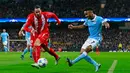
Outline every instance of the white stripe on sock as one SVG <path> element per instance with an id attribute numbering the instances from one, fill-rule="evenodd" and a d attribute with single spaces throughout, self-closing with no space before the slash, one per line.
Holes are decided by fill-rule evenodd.
<path id="1" fill-rule="evenodd" d="M 113 73 L 117 63 L 117 60 L 114 60 L 113 63 L 109 69 L 107 73 Z"/>

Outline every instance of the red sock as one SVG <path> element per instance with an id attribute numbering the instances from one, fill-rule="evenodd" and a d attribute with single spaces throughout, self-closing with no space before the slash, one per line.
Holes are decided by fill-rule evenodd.
<path id="1" fill-rule="evenodd" d="M 35 63 L 37 63 L 36 58 L 36 52 L 34 50 L 32 53 L 33 58 Z"/>
<path id="2" fill-rule="evenodd" d="M 48 53 L 55 57 L 55 59 L 58 59 L 59 57 L 51 47 Z"/>
<path id="3" fill-rule="evenodd" d="M 100 48 L 96 47 L 96 54 L 99 55 L 100 53 L 99 49 Z"/>
<path id="4" fill-rule="evenodd" d="M 36 46 L 34 49 L 33 54 L 32 52 L 33 58 L 35 63 L 37 63 L 37 62 L 40 57 L 40 51 L 41 47 L 40 46 Z"/>

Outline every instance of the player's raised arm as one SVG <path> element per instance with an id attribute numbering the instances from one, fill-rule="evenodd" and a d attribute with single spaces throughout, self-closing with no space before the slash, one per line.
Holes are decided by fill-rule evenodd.
<path id="1" fill-rule="evenodd" d="M 82 24 L 83 25 L 74 26 L 73 24 L 69 24 L 68 27 L 70 29 L 82 29 L 86 27 L 86 26 Z"/>
<path id="2" fill-rule="evenodd" d="M 57 16 L 57 15 L 51 12 L 45 12 L 45 13 L 48 19 L 49 18 L 55 18 L 56 19 L 58 24 L 61 24 L 61 22 Z"/>
<path id="3" fill-rule="evenodd" d="M 20 30 L 18 34 L 20 36 L 22 36 L 24 29 L 25 23 Z"/>
<path id="4" fill-rule="evenodd" d="M 110 28 L 110 24 L 105 20 L 102 18 L 101 17 L 102 22 L 102 26 L 105 26 L 105 28 Z"/>
<path id="5" fill-rule="evenodd" d="M 105 25 L 105 28 L 110 28 L 110 26 L 108 22 L 104 22 L 102 23 L 104 27 Z"/>
<path id="6" fill-rule="evenodd" d="M 31 32 L 33 30 L 31 28 L 27 28 L 32 25 L 32 23 L 31 14 L 30 14 L 27 19 L 27 20 L 23 29 L 28 32 Z"/>

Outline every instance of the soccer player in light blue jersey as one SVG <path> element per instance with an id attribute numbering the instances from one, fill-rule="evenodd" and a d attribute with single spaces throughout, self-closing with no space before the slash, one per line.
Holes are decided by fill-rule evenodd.
<path id="1" fill-rule="evenodd" d="M 9 51 L 8 44 L 9 35 L 4 28 L 3 31 L 0 36 L 2 40 L 3 48 L 4 46 L 4 51 L 7 52 Z"/>
<path id="2" fill-rule="evenodd" d="M 68 65 L 71 66 L 76 63 L 82 59 L 84 59 L 91 64 L 94 65 L 95 69 L 95 71 L 96 73 L 99 69 L 101 65 L 101 64 L 98 63 L 89 56 L 88 53 L 92 51 L 93 48 L 94 50 L 96 46 L 99 45 L 102 40 L 102 28 L 103 24 L 106 28 L 109 28 L 110 27 L 108 23 L 106 21 L 105 22 L 101 16 L 96 16 L 98 15 L 94 14 L 92 9 L 90 8 L 89 8 L 85 10 L 84 13 L 87 18 L 86 19 L 86 20 L 83 25 L 81 25 L 75 26 L 71 24 L 69 25 L 68 26 L 69 29 L 81 29 L 86 27 L 87 25 L 88 29 L 90 36 L 89 34 L 88 38 L 82 46 L 81 48 L 80 55 L 76 58 L 73 60 L 69 60 L 71 59 L 67 58 Z"/>
<path id="3" fill-rule="evenodd" d="M 26 24 L 24 24 L 19 32 L 19 36 L 23 36 L 22 35 L 24 36 L 25 35 L 25 38 L 27 42 L 27 46 L 24 50 L 21 56 L 22 61 L 24 59 L 24 55 L 28 52 L 29 49 L 30 51 L 30 57 L 32 60 L 32 49 L 30 39 L 30 32 L 25 32 L 25 34 L 23 32 L 24 30 L 23 29 L 25 25 Z M 31 27 L 30 26 L 30 28 L 31 28 Z"/>

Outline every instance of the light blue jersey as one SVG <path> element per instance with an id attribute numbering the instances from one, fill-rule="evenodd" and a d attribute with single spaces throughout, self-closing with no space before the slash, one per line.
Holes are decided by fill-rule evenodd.
<path id="1" fill-rule="evenodd" d="M 25 32 L 25 38 L 27 42 L 27 44 L 30 44 L 30 36 L 31 36 L 30 32 Z M 24 28 L 25 24 L 22 26 L 22 30 Z M 29 28 L 31 28 L 30 26 Z"/>
<path id="2" fill-rule="evenodd" d="M 31 38 L 30 37 L 30 32 L 25 32 L 25 39 Z"/>
<path id="3" fill-rule="evenodd" d="M 2 34 L 0 35 L 2 39 L 2 42 L 7 42 L 8 40 L 9 34 L 6 32 L 2 32 L 4 33 L 0 33 Z"/>
<path id="4" fill-rule="evenodd" d="M 100 40 L 101 42 L 102 38 L 102 34 L 101 31 L 102 33 L 102 28 L 103 18 L 99 16 L 96 16 L 95 14 L 95 18 L 93 20 L 87 19 L 86 20 L 84 23 L 85 26 L 88 26 L 89 34 L 90 34 L 88 38 L 92 38 L 98 40 Z"/>

